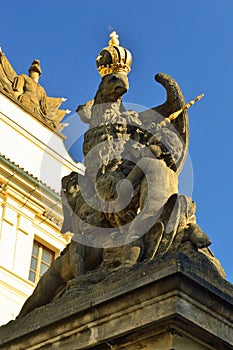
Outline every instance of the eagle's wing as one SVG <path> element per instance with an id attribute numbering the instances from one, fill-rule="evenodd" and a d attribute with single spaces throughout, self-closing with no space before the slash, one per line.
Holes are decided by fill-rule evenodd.
<path id="1" fill-rule="evenodd" d="M 160 123 L 162 119 L 169 117 L 172 113 L 184 107 L 185 103 L 184 97 L 180 88 L 176 81 L 170 76 L 164 73 L 160 73 L 155 76 L 155 80 L 164 86 L 166 90 L 167 94 L 166 100 L 163 104 L 141 113 L 140 117 L 144 125 L 148 125 L 148 118 L 151 124 L 153 118 L 154 123 Z M 181 140 L 183 145 L 181 154 L 179 158 L 176 163 L 176 171 L 178 174 L 181 170 L 186 158 L 188 149 L 189 137 L 189 130 L 188 115 L 187 111 L 183 111 L 177 118 L 171 122 L 173 128 Z"/>

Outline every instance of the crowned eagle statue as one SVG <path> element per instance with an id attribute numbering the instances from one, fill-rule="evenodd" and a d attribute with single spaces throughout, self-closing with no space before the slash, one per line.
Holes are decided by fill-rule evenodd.
<path id="1" fill-rule="evenodd" d="M 178 177 L 187 156 L 189 137 L 188 108 L 203 96 L 201 95 L 187 104 L 178 83 L 167 74 L 160 73 L 155 76 L 155 80 L 165 88 L 167 93 L 166 101 L 162 104 L 139 113 L 133 110 L 126 110 L 122 98 L 129 88 L 127 76 L 131 69 L 132 57 L 130 51 L 119 45 L 118 35 L 114 31 L 110 36 L 109 45 L 101 50 L 96 60 L 98 71 L 102 78 L 94 98 L 77 108 L 77 112 L 83 122 L 88 123 L 89 127 L 84 136 L 83 148 L 85 171 L 84 176 L 74 172 L 62 179 L 62 199 L 64 218 L 61 233 L 71 232 L 73 237 L 70 243 L 41 278 L 33 294 L 25 303 L 19 315 L 20 318 L 37 307 L 58 299 L 73 286 L 78 293 L 82 293 L 82 287 L 93 283 L 97 283 L 109 273 L 123 269 L 129 269 L 148 260 L 154 262 L 172 252 L 182 252 L 206 255 L 211 261 L 220 275 L 224 276 L 221 266 L 209 248 L 210 240 L 196 222 L 196 206 L 192 198 L 178 193 Z"/>

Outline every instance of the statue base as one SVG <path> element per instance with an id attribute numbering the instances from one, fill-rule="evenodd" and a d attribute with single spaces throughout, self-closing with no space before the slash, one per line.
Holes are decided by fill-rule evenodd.
<path id="1" fill-rule="evenodd" d="M 93 272 L 93 280 L 90 274 L 88 283 L 80 285 L 77 279 L 72 280 L 70 287 L 62 297 L 45 306 L 36 309 L 21 319 L 11 322 L 0 328 L 0 349 L 9 349 L 13 350 L 26 349 L 57 349 L 61 350 L 78 349 L 111 349 L 186 350 L 233 349 L 233 285 L 222 278 L 214 265 L 203 253 L 196 251 L 191 254 L 178 252 L 171 252 L 153 261 L 145 261 L 130 268 L 123 268 L 106 273 L 105 278 L 100 281 Z"/>

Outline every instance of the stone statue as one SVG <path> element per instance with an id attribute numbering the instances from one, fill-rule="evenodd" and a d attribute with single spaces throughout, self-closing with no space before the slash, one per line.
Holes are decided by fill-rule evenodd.
<path id="1" fill-rule="evenodd" d="M 37 117 L 45 121 L 51 127 L 54 129 L 62 129 L 58 126 L 63 117 L 70 111 L 66 110 L 60 110 L 59 108 L 66 99 L 62 98 L 58 98 L 48 97 L 43 87 L 39 83 L 39 79 L 42 72 L 39 60 L 35 59 L 29 69 L 29 76 L 25 75 L 26 74 L 17 75 L 11 65 L 2 51 L 0 51 L 0 88 L 9 96 L 15 99 L 27 110 Z"/>
<path id="2" fill-rule="evenodd" d="M 187 154 L 189 137 L 188 115 L 187 111 L 189 107 L 202 97 L 202 94 L 186 105 L 182 92 L 175 80 L 167 74 L 161 73 L 156 75 L 155 79 L 164 86 L 167 92 L 166 102 L 160 106 L 138 113 L 132 110 L 125 110 L 121 97 L 129 90 L 128 75 L 132 61 L 131 53 L 119 45 L 118 36 L 113 32 L 108 46 L 101 51 L 96 60 L 98 69 L 102 79 L 94 99 L 77 108 L 77 112 L 82 120 L 90 125 L 84 136 L 83 150 L 85 158 L 86 171 L 84 176 L 73 172 L 62 179 L 62 198 L 64 218 L 62 233 L 73 232 L 73 240 L 41 278 L 34 292 L 24 305 L 19 315 L 20 318 L 37 307 L 50 302 L 62 296 L 72 285 L 76 285 L 76 289 L 80 294 L 87 284 L 99 282 L 107 274 L 118 269 L 129 269 L 139 263 L 150 260 L 155 262 L 166 254 L 181 251 L 190 254 L 205 254 L 214 266 L 218 274 L 225 276 L 222 268 L 209 249 L 210 240 L 196 222 L 195 212 L 197 207 L 191 198 L 178 193 L 178 175 L 182 168 Z"/>

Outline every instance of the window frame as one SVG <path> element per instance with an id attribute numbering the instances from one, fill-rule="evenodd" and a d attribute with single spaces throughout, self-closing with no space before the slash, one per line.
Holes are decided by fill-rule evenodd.
<path id="1" fill-rule="evenodd" d="M 38 241 L 39 240 L 34 239 L 33 244 L 30 264 L 28 278 L 29 281 L 35 284 L 37 284 L 42 275 L 47 271 L 47 270 L 42 274 L 41 275 L 40 271 L 42 264 L 48 266 L 48 268 L 55 259 L 55 251 L 49 248 L 45 245 Z M 43 250 L 50 253 L 51 255 L 51 262 L 50 264 L 43 260 L 42 259 Z M 37 256 L 33 254 L 33 250 L 35 244 L 36 245 L 38 246 L 38 254 Z M 33 257 L 36 261 L 36 270 L 32 269 L 32 259 Z M 36 274 L 35 275 L 35 279 L 33 282 L 30 278 L 30 273 Z"/>

